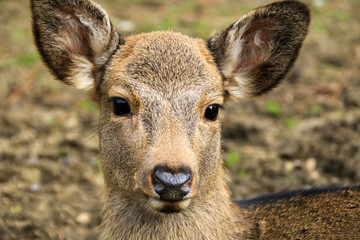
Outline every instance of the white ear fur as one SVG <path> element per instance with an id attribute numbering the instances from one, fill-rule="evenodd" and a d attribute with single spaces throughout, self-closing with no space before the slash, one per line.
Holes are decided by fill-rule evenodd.
<path id="1" fill-rule="evenodd" d="M 31 4 L 33 16 L 33 29 L 35 41 L 44 61 L 58 79 L 78 88 L 89 90 L 94 88 L 100 75 L 100 70 L 119 45 L 119 34 L 115 31 L 105 10 L 97 4 L 89 0 L 80 1 L 78 0 L 31 0 Z"/>
<path id="2" fill-rule="evenodd" d="M 248 85 L 249 81 L 254 80 L 252 75 L 255 68 L 268 60 L 271 54 L 272 46 L 271 31 L 275 32 L 280 30 L 280 27 L 268 27 L 270 22 L 264 23 L 264 28 L 259 27 L 259 28 L 254 27 L 254 23 L 250 23 L 248 22 L 243 25 L 240 25 L 243 19 L 247 17 L 246 15 L 235 23 L 229 30 L 226 41 L 228 46 L 225 52 L 223 64 L 220 68 L 225 78 L 231 78 L 235 83 L 235 87 L 229 86 L 229 89 L 234 96 L 242 98 L 248 96 L 242 87 Z"/>
<path id="3" fill-rule="evenodd" d="M 95 80 L 93 75 L 92 73 L 94 65 L 94 64 L 84 57 L 73 55 L 75 56 L 72 56 L 73 61 L 77 63 L 70 69 L 70 72 L 69 77 L 66 78 L 66 81 L 72 83 L 73 86 L 79 89 L 85 90 L 88 91 L 92 90 L 95 84 Z"/>
<path id="4" fill-rule="evenodd" d="M 65 81 L 70 83 L 75 87 L 79 89 L 90 90 L 95 86 L 95 82 L 93 70 L 102 65 L 105 64 L 110 54 L 108 51 L 104 51 L 104 49 L 110 40 L 111 36 L 112 26 L 107 13 L 101 6 L 95 3 L 92 3 L 102 12 L 105 17 L 101 23 L 95 22 L 90 18 L 88 13 L 79 13 L 75 12 L 74 16 L 66 15 L 66 21 L 70 28 L 85 28 L 89 32 L 87 33 L 89 37 L 88 41 L 90 52 L 86 53 L 80 51 L 84 42 L 74 32 L 70 31 L 67 33 L 59 34 L 59 42 L 61 42 L 68 53 L 70 58 L 74 64 L 69 70 L 70 72 Z M 80 27 L 73 26 L 76 24 L 81 24 L 83 25 Z"/>
<path id="5" fill-rule="evenodd" d="M 82 24 L 87 27 L 90 31 L 90 45 L 93 53 L 95 57 L 94 64 L 98 65 L 102 65 L 106 63 L 108 56 L 108 54 L 104 54 L 104 48 L 109 41 L 111 37 L 112 26 L 108 15 L 105 9 L 103 9 L 99 4 L 91 3 L 98 8 L 97 9 L 103 13 L 104 18 L 101 25 L 95 23 L 88 19 L 85 15 L 77 14 L 77 16 Z"/>
<path id="6" fill-rule="evenodd" d="M 224 87 L 229 94 L 240 98 L 245 97 L 257 96 L 273 88 L 281 81 L 292 66 L 297 57 L 303 41 L 307 33 L 308 26 L 310 21 L 309 10 L 304 4 L 296 1 L 282 1 L 259 8 L 242 17 L 228 28 L 222 32 L 209 39 L 209 48 L 212 53 L 220 71 L 224 77 Z"/>
<path id="7" fill-rule="evenodd" d="M 233 78 L 237 82 L 236 86 L 242 86 L 246 85 L 246 81 L 247 77 L 246 74 L 242 74 L 241 72 L 235 73 L 235 69 L 239 61 L 239 59 L 245 40 L 241 37 L 244 32 L 245 26 L 238 31 L 238 25 L 242 18 L 237 21 L 229 31 L 227 38 L 228 46 L 227 51 L 226 49 L 224 64 L 220 68 L 225 78 Z M 231 95 L 234 95 L 238 97 L 245 97 L 243 92 L 240 87 L 235 87 L 227 86 L 229 87 L 228 91 L 231 91 Z"/>

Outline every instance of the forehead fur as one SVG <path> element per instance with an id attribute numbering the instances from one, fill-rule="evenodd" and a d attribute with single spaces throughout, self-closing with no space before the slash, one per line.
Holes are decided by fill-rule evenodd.
<path id="1" fill-rule="evenodd" d="M 207 48 L 205 40 L 191 38 L 180 33 L 168 32 L 152 32 L 126 37 L 125 44 L 121 46 L 119 51 L 114 56 L 108 67 L 104 83 L 109 86 L 130 85 L 135 88 L 135 86 L 145 85 L 164 94 L 172 94 L 176 91 L 198 88 L 202 88 L 205 90 L 213 89 L 218 92 L 222 91 L 222 81 L 212 56 Z M 208 81 L 212 81 L 211 85 Z"/>

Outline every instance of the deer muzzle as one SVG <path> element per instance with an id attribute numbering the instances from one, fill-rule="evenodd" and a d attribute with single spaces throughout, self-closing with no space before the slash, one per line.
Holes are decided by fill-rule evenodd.
<path id="1" fill-rule="evenodd" d="M 196 191 L 196 178 L 189 166 L 172 167 L 165 165 L 157 165 L 143 178 L 144 180 L 142 184 L 144 192 L 148 196 L 150 200 L 149 202 L 152 208 L 160 212 L 169 213 L 178 212 L 186 208 L 190 204 L 191 198 L 195 195 Z"/>

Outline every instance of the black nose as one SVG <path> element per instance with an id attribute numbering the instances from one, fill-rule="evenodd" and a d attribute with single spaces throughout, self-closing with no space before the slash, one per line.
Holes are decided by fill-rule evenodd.
<path id="1" fill-rule="evenodd" d="M 190 191 L 190 184 L 192 177 L 189 168 L 185 167 L 180 168 L 175 174 L 169 167 L 159 166 L 155 168 L 154 173 L 152 177 L 154 191 L 159 195 L 161 200 L 170 201 L 179 201 L 183 199 Z"/>

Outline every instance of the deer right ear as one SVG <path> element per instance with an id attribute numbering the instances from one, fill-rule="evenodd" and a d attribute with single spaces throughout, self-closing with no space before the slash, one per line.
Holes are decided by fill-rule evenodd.
<path id="1" fill-rule="evenodd" d="M 304 4 L 296 1 L 282 1 L 259 8 L 251 12 L 240 19 L 225 30 L 212 38 L 208 42 L 209 48 L 213 55 L 216 63 L 223 76 L 225 90 L 231 95 L 239 97 L 247 97 L 256 96 L 266 92 L 276 86 L 290 69 L 298 55 L 299 50 L 306 35 L 310 21 L 309 10 Z"/>
<path id="2" fill-rule="evenodd" d="M 58 79 L 68 84 L 81 89 L 93 89 L 97 81 L 99 81 L 99 71 L 117 48 L 121 40 L 119 35 L 113 27 L 105 10 L 98 5 L 89 0 L 31 0 L 31 4 L 33 20 L 33 31 L 36 44 L 41 55 L 45 63 Z"/>

